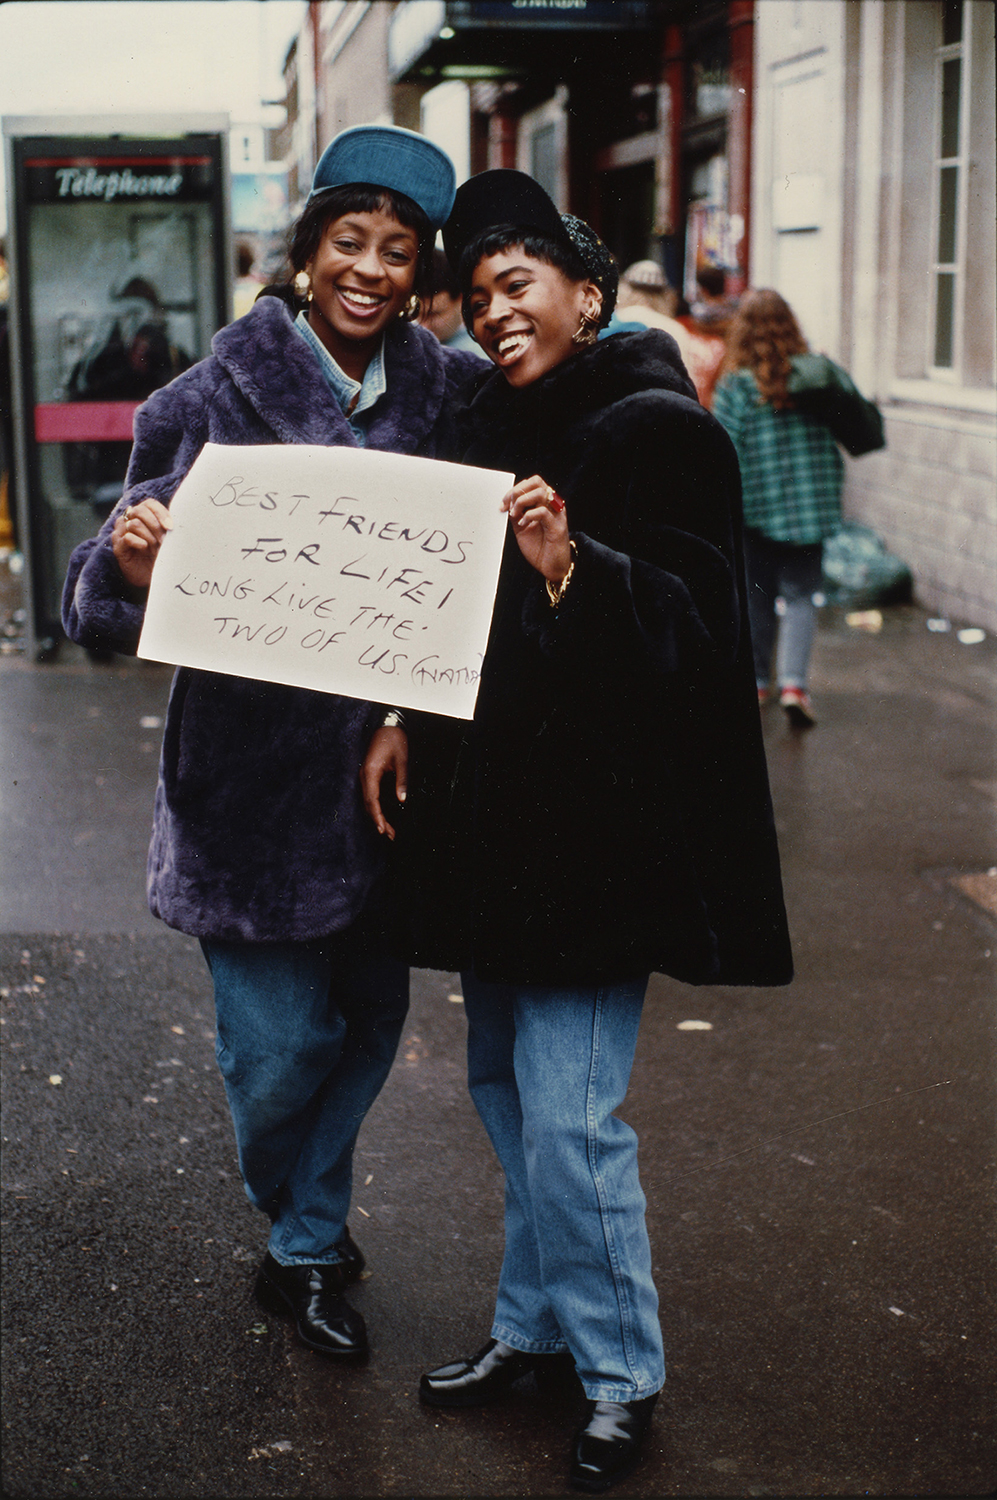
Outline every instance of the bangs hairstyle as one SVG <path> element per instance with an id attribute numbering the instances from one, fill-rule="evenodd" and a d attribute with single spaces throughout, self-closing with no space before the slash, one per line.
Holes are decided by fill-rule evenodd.
<path id="1" fill-rule="evenodd" d="M 367 184 L 350 184 L 323 191 L 307 205 L 289 231 L 287 253 L 290 270 L 289 283 L 315 257 L 327 225 L 332 221 L 349 213 L 372 213 L 380 211 L 393 215 L 402 225 L 416 232 L 418 243 L 413 291 L 421 299 L 431 298 L 433 286 L 433 250 L 437 234 L 423 209 L 404 194 L 379 186 Z"/>
<path id="2" fill-rule="evenodd" d="M 555 266 L 571 281 L 576 283 L 592 279 L 589 271 L 574 249 L 537 232 L 524 229 L 511 225 L 489 227 L 470 240 L 461 255 L 458 272 L 462 295 L 462 314 L 466 327 L 471 328 L 470 294 L 474 273 L 481 260 L 516 247 L 521 248 L 525 256 Z"/>
<path id="3" fill-rule="evenodd" d="M 791 370 L 790 356 L 808 352 L 808 344 L 790 307 L 776 290 L 759 289 L 746 294 L 742 299 L 729 328 L 725 355 L 720 370 L 720 376 L 745 368 L 751 371 L 758 385 L 760 401 L 769 402 L 776 410 L 792 408 L 793 403 L 787 392 L 787 381 Z"/>

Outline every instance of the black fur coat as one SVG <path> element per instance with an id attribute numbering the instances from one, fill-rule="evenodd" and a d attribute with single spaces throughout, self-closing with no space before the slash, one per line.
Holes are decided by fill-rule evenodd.
<path id="1" fill-rule="evenodd" d="M 659 970 L 691 983 L 782 984 L 791 979 L 792 967 L 747 625 L 737 459 L 725 431 L 698 403 L 669 336 L 653 331 L 617 335 L 573 356 L 529 387 L 515 391 L 497 371 L 482 379 L 466 413 L 465 460 L 476 465 L 542 476 L 564 497 L 578 560 L 558 610 L 508 537 L 474 724 L 413 715 L 408 801 L 399 819 L 408 955 L 413 962 L 442 969 L 472 968 L 484 979 L 554 984 L 589 983 Z"/>

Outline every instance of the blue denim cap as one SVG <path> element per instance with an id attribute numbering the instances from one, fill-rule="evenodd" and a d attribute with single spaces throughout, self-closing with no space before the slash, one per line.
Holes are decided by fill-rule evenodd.
<path id="1" fill-rule="evenodd" d="M 315 169 L 309 202 L 326 189 L 360 183 L 386 188 L 406 195 L 423 209 L 434 228 L 439 229 L 448 218 L 453 203 L 456 185 L 455 169 L 448 155 L 424 136 L 401 127 L 365 125 L 344 130 L 326 147 Z"/>

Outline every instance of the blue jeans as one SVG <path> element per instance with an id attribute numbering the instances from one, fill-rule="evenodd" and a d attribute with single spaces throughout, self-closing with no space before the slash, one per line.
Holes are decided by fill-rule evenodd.
<path id="1" fill-rule="evenodd" d="M 745 529 L 745 561 L 748 590 L 749 617 L 757 685 L 761 688 L 769 685 L 773 650 L 776 645 L 776 678 L 779 688 L 792 687 L 806 689 L 817 616 L 813 598 L 822 581 L 822 543 L 798 545 L 774 541 L 756 530 Z M 781 621 L 776 612 L 776 601 L 780 596 L 785 604 Z"/>
<path id="2" fill-rule="evenodd" d="M 490 984 L 465 973 L 462 984 L 469 1029 L 468 1054 L 470 1092 L 505 1173 L 505 1248 L 491 1336 L 526 1352 L 551 1353 L 569 1348 L 588 1398 L 629 1402 L 656 1393 L 664 1382 L 664 1359 L 645 1217 L 646 1202 L 638 1179 L 636 1134 L 612 1112 L 625 1099 L 648 978 L 589 989 Z"/>
<path id="3" fill-rule="evenodd" d="M 335 1263 L 342 1257 L 335 1246 L 344 1233 L 351 1196 L 353 1151 L 360 1125 L 389 1074 L 408 1007 L 408 970 L 396 961 L 366 953 L 352 931 L 313 943 L 253 944 L 204 940 L 202 945 L 213 979 L 217 1024 L 216 1055 L 224 1081 L 235 1130 L 239 1161 L 248 1198 L 271 1219 L 270 1252 L 281 1264 Z"/>

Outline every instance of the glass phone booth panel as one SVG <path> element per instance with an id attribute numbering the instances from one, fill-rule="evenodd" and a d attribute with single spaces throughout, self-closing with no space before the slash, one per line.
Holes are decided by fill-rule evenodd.
<path id="1" fill-rule="evenodd" d="M 95 534 L 120 497 L 129 460 L 134 410 L 152 393 L 209 352 L 211 335 L 226 321 L 231 276 L 223 201 L 222 136 L 208 135 L 162 140 L 37 137 L 13 141 L 17 179 L 20 343 L 27 513 L 35 641 L 58 644 L 61 588 L 71 551 L 80 541 Z"/>

